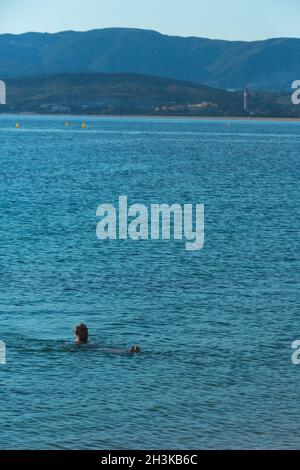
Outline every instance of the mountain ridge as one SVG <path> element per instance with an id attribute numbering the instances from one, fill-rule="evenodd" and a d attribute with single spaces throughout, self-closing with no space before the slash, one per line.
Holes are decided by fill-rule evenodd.
<path id="1" fill-rule="evenodd" d="M 190 37 L 165 35 L 157 31 L 134 28 L 104 28 L 87 31 L 64 31 L 56 33 L 42 33 L 30 32 L 17 35 L 8 33 L 0 35 L 0 77 L 4 79 L 25 76 L 47 75 L 63 73 L 133 73 L 157 76 L 187 81 L 223 89 L 240 89 L 244 88 L 279 91 L 290 89 L 291 83 L 300 77 L 300 38 L 274 38 L 256 41 L 229 41 L 191 36 Z"/>
<path id="2" fill-rule="evenodd" d="M 28 31 L 21 33 L 0 33 L 0 39 L 2 35 L 3 36 L 8 36 L 17 37 L 29 35 L 47 35 L 52 36 L 71 33 L 80 34 L 92 33 L 102 31 L 126 31 L 145 32 L 157 34 L 157 35 L 166 37 L 186 39 L 201 39 L 209 41 L 217 41 L 231 43 L 244 43 L 248 44 L 265 42 L 277 40 L 300 40 L 300 37 L 288 36 L 281 36 L 269 37 L 264 39 L 250 40 L 239 40 L 231 39 L 211 38 L 203 36 L 187 35 L 179 35 L 163 33 L 159 31 L 152 29 L 141 28 L 125 27 L 105 27 L 103 28 L 95 28 L 84 30 L 77 30 L 73 29 L 65 30 L 61 30 L 53 32 L 43 31 Z"/>

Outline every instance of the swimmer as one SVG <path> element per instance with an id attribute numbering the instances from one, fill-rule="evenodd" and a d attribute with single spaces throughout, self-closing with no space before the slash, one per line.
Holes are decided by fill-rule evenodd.
<path id="1" fill-rule="evenodd" d="M 84 323 L 80 323 L 82 324 L 77 325 L 74 330 L 75 334 L 75 342 L 78 344 L 87 344 L 88 342 L 89 333 L 87 325 L 84 324 Z M 115 349 L 110 350 L 110 352 L 121 353 L 125 353 L 136 354 L 141 353 L 141 349 L 139 346 L 135 345 L 136 346 L 132 346 L 129 350 L 113 350 Z"/>
<path id="2" fill-rule="evenodd" d="M 76 337 L 75 342 L 78 344 L 87 344 L 88 342 L 88 337 L 89 335 L 88 328 L 84 323 L 80 323 L 82 324 L 76 326 L 75 329 L 75 335 Z"/>

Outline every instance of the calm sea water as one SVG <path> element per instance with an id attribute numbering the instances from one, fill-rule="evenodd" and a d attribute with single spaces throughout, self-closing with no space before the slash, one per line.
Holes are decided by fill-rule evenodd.
<path id="1" fill-rule="evenodd" d="M 234 122 L 230 128 L 225 122 L 135 119 L 87 119 L 89 129 L 81 130 L 81 118 L 73 119 L 71 128 L 64 128 L 64 118 L 1 116 L 0 121 L 1 168 L 0 187 L 1 232 L 0 255 L 0 338 L 7 344 L 7 366 L 0 366 L 0 449 L 31 449 L 238 448 L 300 448 L 299 419 L 300 368 L 291 364 L 291 342 L 300 338 L 299 251 L 300 189 L 300 123 Z M 117 204 L 119 195 L 128 195 L 130 203 L 204 203 L 206 208 L 205 248 L 198 252 L 186 252 L 183 242 L 99 241 L 96 237 L 96 208 L 103 202 Z M 71 331 L 79 320 L 90 326 L 92 343 L 86 347 L 75 347 Z M 141 345 L 144 354 L 133 356 L 111 352 L 109 348 L 125 348 L 137 343 Z M 14 129 L 17 118 L 21 123 L 21 129 Z"/>

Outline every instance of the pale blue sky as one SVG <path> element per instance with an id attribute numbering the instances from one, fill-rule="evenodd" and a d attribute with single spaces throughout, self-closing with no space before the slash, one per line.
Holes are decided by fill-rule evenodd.
<path id="1" fill-rule="evenodd" d="M 31 31 L 53 32 L 72 29 L 77 30 L 84 30 L 107 27 L 131 27 L 153 29 L 168 34 L 174 35 L 207 37 L 211 38 L 252 40 L 274 37 L 300 37 L 299 10 L 300 0 L 0 0 L 0 33 L 16 33 Z"/>

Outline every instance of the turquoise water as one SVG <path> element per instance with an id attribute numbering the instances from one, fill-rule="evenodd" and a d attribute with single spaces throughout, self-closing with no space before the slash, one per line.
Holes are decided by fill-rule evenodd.
<path id="1" fill-rule="evenodd" d="M 7 366 L 0 366 L 0 449 L 97 449 L 300 448 L 299 425 L 300 368 L 291 364 L 291 343 L 300 337 L 299 313 L 300 123 L 234 122 L 230 128 L 225 121 L 212 121 L 88 118 L 88 129 L 81 130 L 81 118 L 73 119 L 71 128 L 64 128 L 65 118 L 1 117 L 0 122 L 1 164 L 0 337 L 7 344 Z M 205 248 L 198 252 L 186 252 L 182 241 L 101 241 L 96 238 L 96 206 L 105 202 L 117 204 L 119 195 L 128 195 L 129 203 L 205 203 Z M 72 329 L 78 321 L 88 322 L 92 343 L 84 348 L 73 345 Z M 126 348 L 138 342 L 144 353 L 136 356 L 114 352 L 109 348 Z M 22 123 L 21 129 L 15 129 L 16 119 Z"/>

